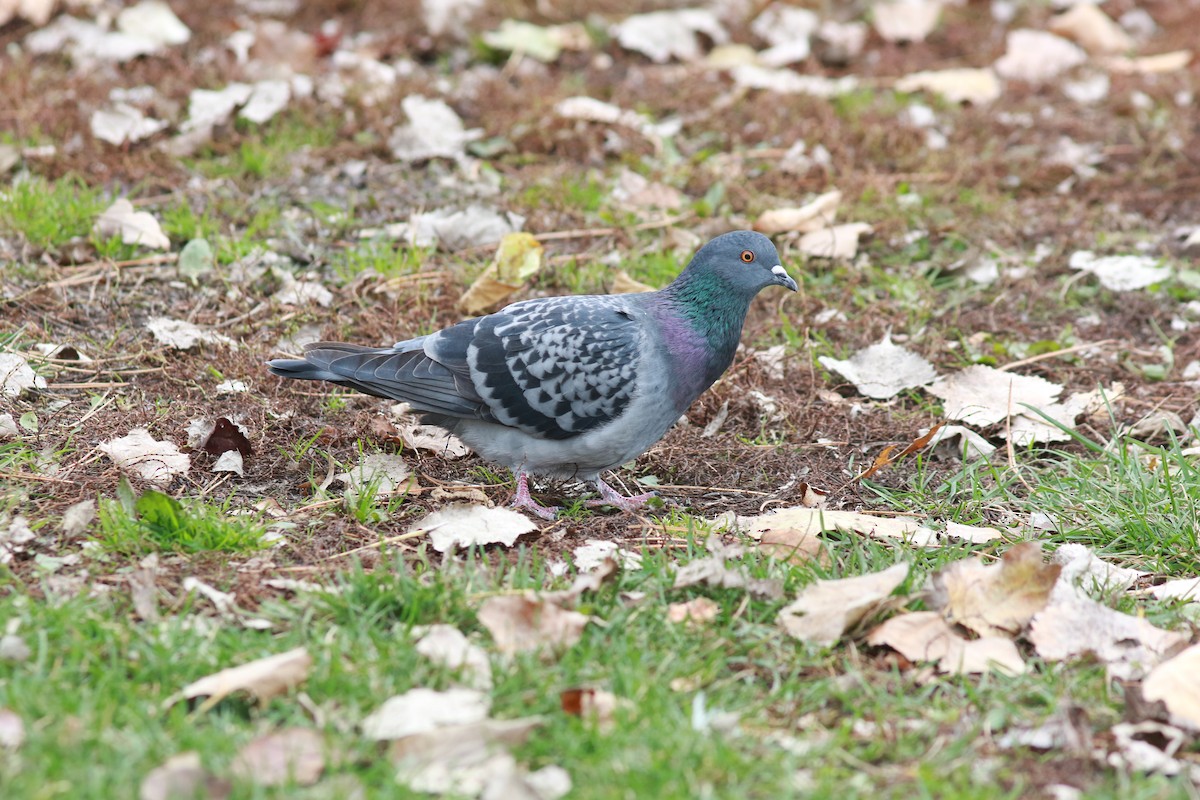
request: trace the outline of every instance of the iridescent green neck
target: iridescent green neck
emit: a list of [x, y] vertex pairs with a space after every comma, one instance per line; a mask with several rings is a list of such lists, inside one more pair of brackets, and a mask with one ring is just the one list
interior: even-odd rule
[[673, 283], [662, 291], [677, 314], [689, 323], [692, 328], [706, 339], [712, 352], [721, 360], [730, 359], [740, 339], [742, 326], [749, 304], [749, 299], [728, 285], [714, 272], [687, 270]]

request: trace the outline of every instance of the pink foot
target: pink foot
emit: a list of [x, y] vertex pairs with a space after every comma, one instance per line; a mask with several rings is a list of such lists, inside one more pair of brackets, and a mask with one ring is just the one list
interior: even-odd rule
[[534, 499], [529, 492], [527, 475], [523, 472], [517, 472], [517, 491], [509, 507], [525, 510], [544, 520], [550, 521], [556, 518], [559, 507], [555, 506], [543, 506]]
[[599, 499], [585, 501], [588, 507], [595, 507], [610, 506], [626, 512], [638, 510], [644, 506], [648, 500], [656, 496], [654, 492], [625, 497], [606, 484], [602, 479], [597, 478], [595, 483], [600, 495]]

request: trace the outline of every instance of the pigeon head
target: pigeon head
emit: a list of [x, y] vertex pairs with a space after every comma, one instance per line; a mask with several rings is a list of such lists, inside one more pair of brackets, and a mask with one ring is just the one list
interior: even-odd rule
[[782, 266], [780, 257], [773, 243], [764, 235], [751, 231], [735, 231], [714, 238], [699, 250], [684, 272], [704, 275], [711, 278], [717, 278], [725, 290], [752, 297], [767, 286], [778, 285], [797, 292], [797, 285]]

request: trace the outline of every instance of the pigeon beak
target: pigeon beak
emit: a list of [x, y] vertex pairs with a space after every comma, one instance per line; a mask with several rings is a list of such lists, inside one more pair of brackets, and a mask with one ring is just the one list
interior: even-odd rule
[[794, 279], [790, 277], [784, 268], [780, 265], [775, 265], [771, 270], [772, 274], [776, 277], [776, 283], [786, 287], [794, 292], [798, 291], [798, 287]]

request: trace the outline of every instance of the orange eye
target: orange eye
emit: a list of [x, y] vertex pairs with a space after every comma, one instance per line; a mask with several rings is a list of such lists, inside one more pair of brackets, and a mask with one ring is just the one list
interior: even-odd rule
[[752, 263], [755, 259], [755, 255], [752, 251], [748, 250], [743, 250], [740, 255], [741, 260], [746, 263]]

